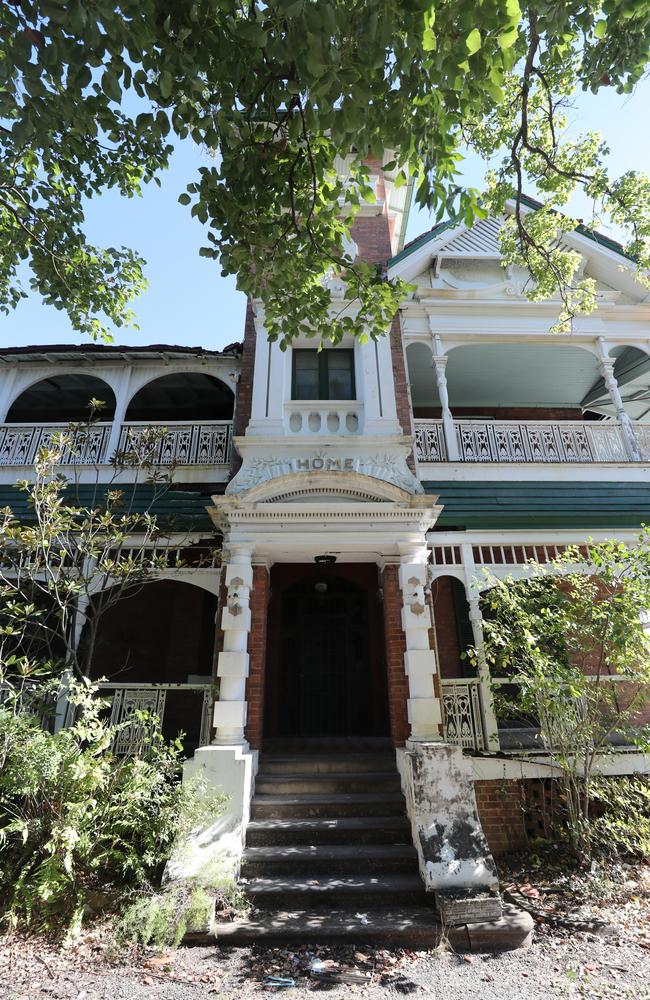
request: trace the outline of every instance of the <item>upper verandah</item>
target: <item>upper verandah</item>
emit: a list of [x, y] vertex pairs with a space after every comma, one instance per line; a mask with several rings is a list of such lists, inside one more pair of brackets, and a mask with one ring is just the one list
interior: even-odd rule
[[0, 349], [0, 466], [4, 467], [0, 477], [16, 479], [16, 467], [30, 467], [39, 448], [50, 443], [54, 434], [66, 430], [71, 423], [84, 423], [90, 419], [90, 402], [97, 399], [102, 405], [94, 414], [91, 432], [80, 451], [64, 457], [64, 463], [83, 467], [108, 465], [113, 454], [123, 451], [149, 427], [164, 427], [167, 431], [159, 437], [153, 460], [163, 465], [177, 464], [184, 470], [176, 477], [183, 481], [226, 481], [229, 473], [235, 393], [240, 370], [241, 344], [232, 344], [220, 352], [172, 345], [125, 346], [85, 345], [59, 345]]

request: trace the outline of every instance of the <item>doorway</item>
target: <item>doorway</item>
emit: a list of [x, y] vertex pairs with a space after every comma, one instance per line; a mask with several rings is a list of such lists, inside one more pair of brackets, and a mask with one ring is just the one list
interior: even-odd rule
[[383, 655], [383, 633], [376, 566], [367, 564], [348, 564], [337, 567], [276, 565], [272, 570], [266, 683], [265, 736], [356, 736], [385, 735], [388, 731], [386, 678]]

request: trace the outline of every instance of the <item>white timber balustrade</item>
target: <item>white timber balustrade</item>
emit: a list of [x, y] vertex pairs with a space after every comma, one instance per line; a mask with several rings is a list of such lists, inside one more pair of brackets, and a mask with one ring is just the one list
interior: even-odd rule
[[314, 435], [344, 436], [359, 435], [363, 428], [363, 404], [357, 401], [321, 401], [302, 400], [285, 403], [285, 430], [286, 434], [307, 436]]
[[401, 615], [406, 644], [404, 658], [409, 687], [408, 708], [408, 719], [410, 727], [410, 742], [439, 742], [442, 738], [441, 734], [442, 714], [440, 701], [436, 694], [434, 678], [437, 672], [436, 655], [430, 644], [430, 630], [432, 625], [430, 608], [425, 598], [428, 550], [424, 549], [417, 560], [411, 554], [403, 556], [399, 571], [399, 580], [403, 603]]
[[[459, 459], [464, 462], [545, 463], [570, 463], [625, 462], [631, 460], [621, 425], [613, 421], [567, 421], [541, 422], [455, 420]], [[422, 462], [440, 462], [450, 460], [442, 448], [442, 421], [418, 419], [415, 423], [415, 440], [418, 460]]]
[[67, 424], [30, 424], [26, 425], [8, 424], [0, 425], [0, 465], [32, 465], [40, 448], [52, 448], [54, 436], [65, 435], [70, 438], [70, 446], [64, 448], [62, 456], [62, 464], [72, 464], [87, 465], [99, 464], [107, 460], [111, 422], [93, 423], [90, 428], [71, 432]]
[[219, 680], [219, 700], [215, 703], [213, 721], [216, 728], [215, 745], [237, 745], [248, 748], [243, 734], [247, 719], [246, 684], [249, 668], [248, 638], [251, 626], [250, 594], [253, 584], [253, 570], [250, 550], [238, 547], [230, 551], [229, 562], [225, 567], [226, 601], [221, 613], [221, 627], [224, 633], [223, 650], [218, 654], [217, 673]]

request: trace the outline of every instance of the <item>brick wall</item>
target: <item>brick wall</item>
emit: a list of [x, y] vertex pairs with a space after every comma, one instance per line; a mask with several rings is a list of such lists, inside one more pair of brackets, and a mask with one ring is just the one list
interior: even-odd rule
[[527, 844], [525, 805], [523, 782], [513, 779], [475, 781], [475, 792], [480, 820], [490, 849], [495, 856], [524, 848]]
[[[582, 420], [582, 413], [579, 408], [559, 407], [500, 407], [496, 405], [488, 407], [470, 406], [461, 407], [451, 404], [452, 415], [459, 419], [471, 417], [486, 417], [498, 420], [544, 421], [567, 420]], [[414, 411], [416, 419], [439, 419], [441, 415], [441, 407], [415, 406]]]
[[263, 724], [264, 692], [268, 607], [270, 593], [268, 568], [256, 564], [253, 568], [253, 587], [250, 598], [251, 620], [251, 629], [248, 642], [249, 660], [249, 675], [246, 682], [247, 720], [245, 731], [246, 738], [253, 749], [260, 749], [263, 737]]
[[461, 665], [455, 611], [452, 588], [452, 577], [440, 577], [433, 581], [432, 588], [432, 601], [435, 630], [436, 647], [438, 653], [439, 671], [441, 678], [459, 678], [463, 676]]
[[404, 667], [404, 654], [407, 647], [401, 621], [402, 595], [399, 585], [398, 566], [389, 565], [384, 568], [382, 582], [385, 638], [386, 648], [386, 663], [388, 686], [388, 699], [391, 737], [394, 746], [402, 746], [409, 735], [409, 728], [407, 712], [408, 682]]

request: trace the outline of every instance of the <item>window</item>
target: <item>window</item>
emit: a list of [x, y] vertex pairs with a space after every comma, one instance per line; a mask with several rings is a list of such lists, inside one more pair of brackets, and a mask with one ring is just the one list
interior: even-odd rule
[[350, 349], [325, 349], [320, 352], [314, 349], [295, 349], [293, 355], [292, 399], [297, 400], [355, 400], [354, 351]]

